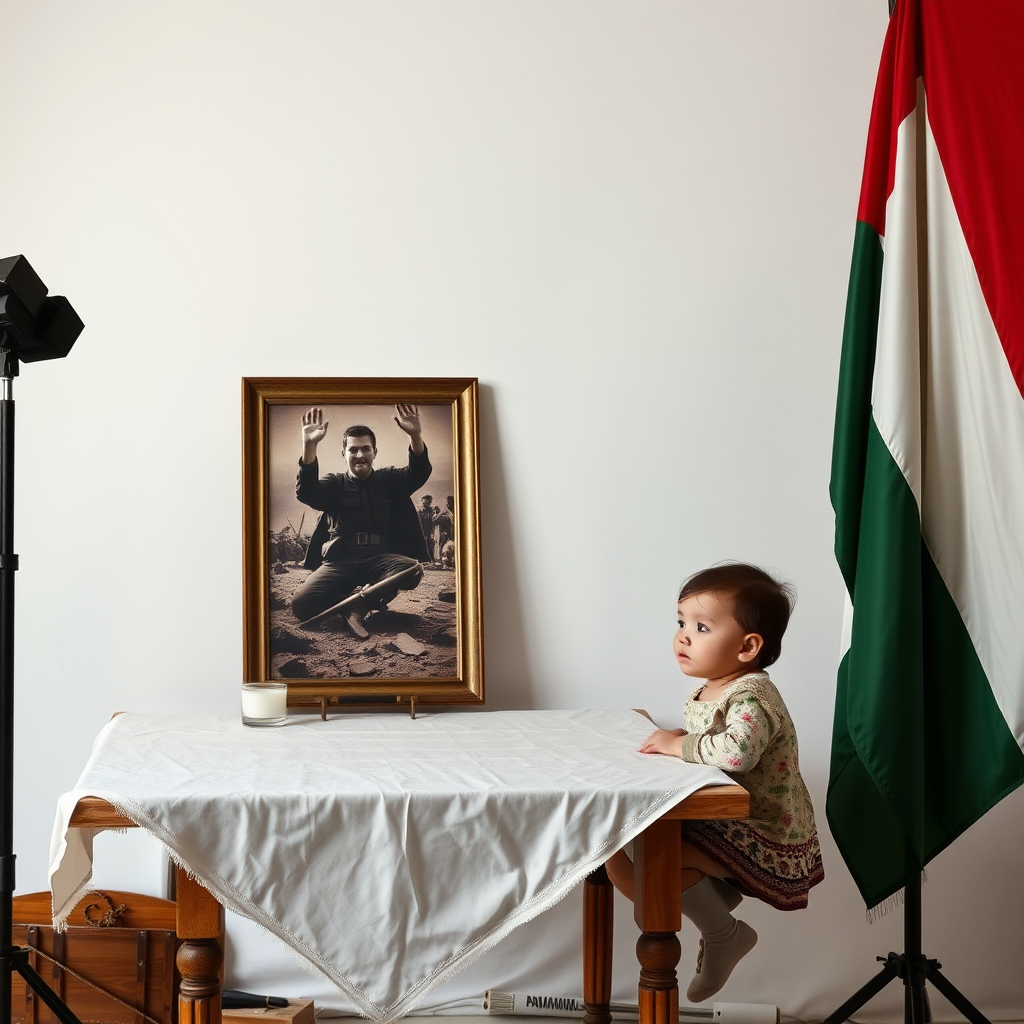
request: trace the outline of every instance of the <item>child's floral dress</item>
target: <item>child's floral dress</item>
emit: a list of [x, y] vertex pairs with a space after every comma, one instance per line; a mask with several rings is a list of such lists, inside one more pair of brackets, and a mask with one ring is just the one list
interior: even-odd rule
[[684, 838], [730, 871], [730, 879], [741, 892], [759, 898], [780, 910], [806, 908], [808, 890], [822, 880], [824, 875], [811, 799], [799, 772], [796, 731], [782, 698], [766, 672], [754, 672], [735, 680], [715, 701], [703, 702], [695, 700], [703, 686], [694, 691], [686, 705], [682, 755], [685, 760], [720, 767], [751, 793], [751, 811], [749, 819], [685, 822]]

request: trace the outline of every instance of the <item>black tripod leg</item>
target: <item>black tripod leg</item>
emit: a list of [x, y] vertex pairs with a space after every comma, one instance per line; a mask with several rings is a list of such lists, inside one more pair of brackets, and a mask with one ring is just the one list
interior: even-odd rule
[[48, 1007], [61, 1024], [82, 1024], [71, 1010], [62, 1002], [30, 964], [26, 963], [16, 964], [15, 968], [25, 981]]
[[964, 997], [942, 974], [937, 965], [930, 963], [927, 970], [927, 978], [944, 997], [972, 1024], [990, 1024], [987, 1018]]
[[921, 984], [908, 983], [905, 992], [905, 1021], [911, 1024], [928, 1024], [927, 1000], [922, 978]]
[[898, 976], [898, 971], [893, 961], [888, 959], [878, 974], [828, 1017], [824, 1020], [822, 1024], [841, 1024], [847, 1020], [866, 1003]]

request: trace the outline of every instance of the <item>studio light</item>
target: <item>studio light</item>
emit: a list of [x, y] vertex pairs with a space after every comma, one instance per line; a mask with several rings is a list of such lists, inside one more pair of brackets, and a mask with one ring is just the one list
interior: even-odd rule
[[0, 259], [0, 349], [13, 352], [23, 363], [65, 357], [85, 326], [64, 296], [48, 296], [46, 287], [22, 254]]

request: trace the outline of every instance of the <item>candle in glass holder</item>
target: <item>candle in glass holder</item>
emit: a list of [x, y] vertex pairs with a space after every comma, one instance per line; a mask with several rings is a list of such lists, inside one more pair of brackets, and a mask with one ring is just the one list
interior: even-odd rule
[[287, 719], [287, 682], [265, 682], [263, 683], [242, 683], [241, 702], [242, 720], [244, 725], [260, 727], [282, 725]]

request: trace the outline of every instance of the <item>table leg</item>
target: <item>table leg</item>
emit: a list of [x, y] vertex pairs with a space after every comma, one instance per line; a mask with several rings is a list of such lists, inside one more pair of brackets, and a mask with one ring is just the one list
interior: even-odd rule
[[641, 969], [638, 995], [640, 1024], [677, 1024], [679, 999], [678, 984], [675, 969], [680, 959], [680, 946], [677, 935], [682, 923], [680, 882], [681, 862], [681, 827], [679, 821], [661, 819], [649, 826], [634, 842], [634, 873], [635, 885], [634, 918], [642, 933], [637, 943], [637, 954]]
[[584, 1024], [611, 1024], [610, 1004], [612, 979], [614, 890], [603, 865], [584, 879], [584, 901], [583, 930], [584, 938], [583, 993], [586, 1012], [583, 1018]]
[[177, 936], [184, 940], [177, 953], [176, 961], [181, 977], [178, 1024], [221, 1024], [221, 980], [220, 975], [223, 959], [220, 937], [223, 933], [223, 909], [213, 895], [179, 867], [177, 874], [176, 904], [177, 908]]

